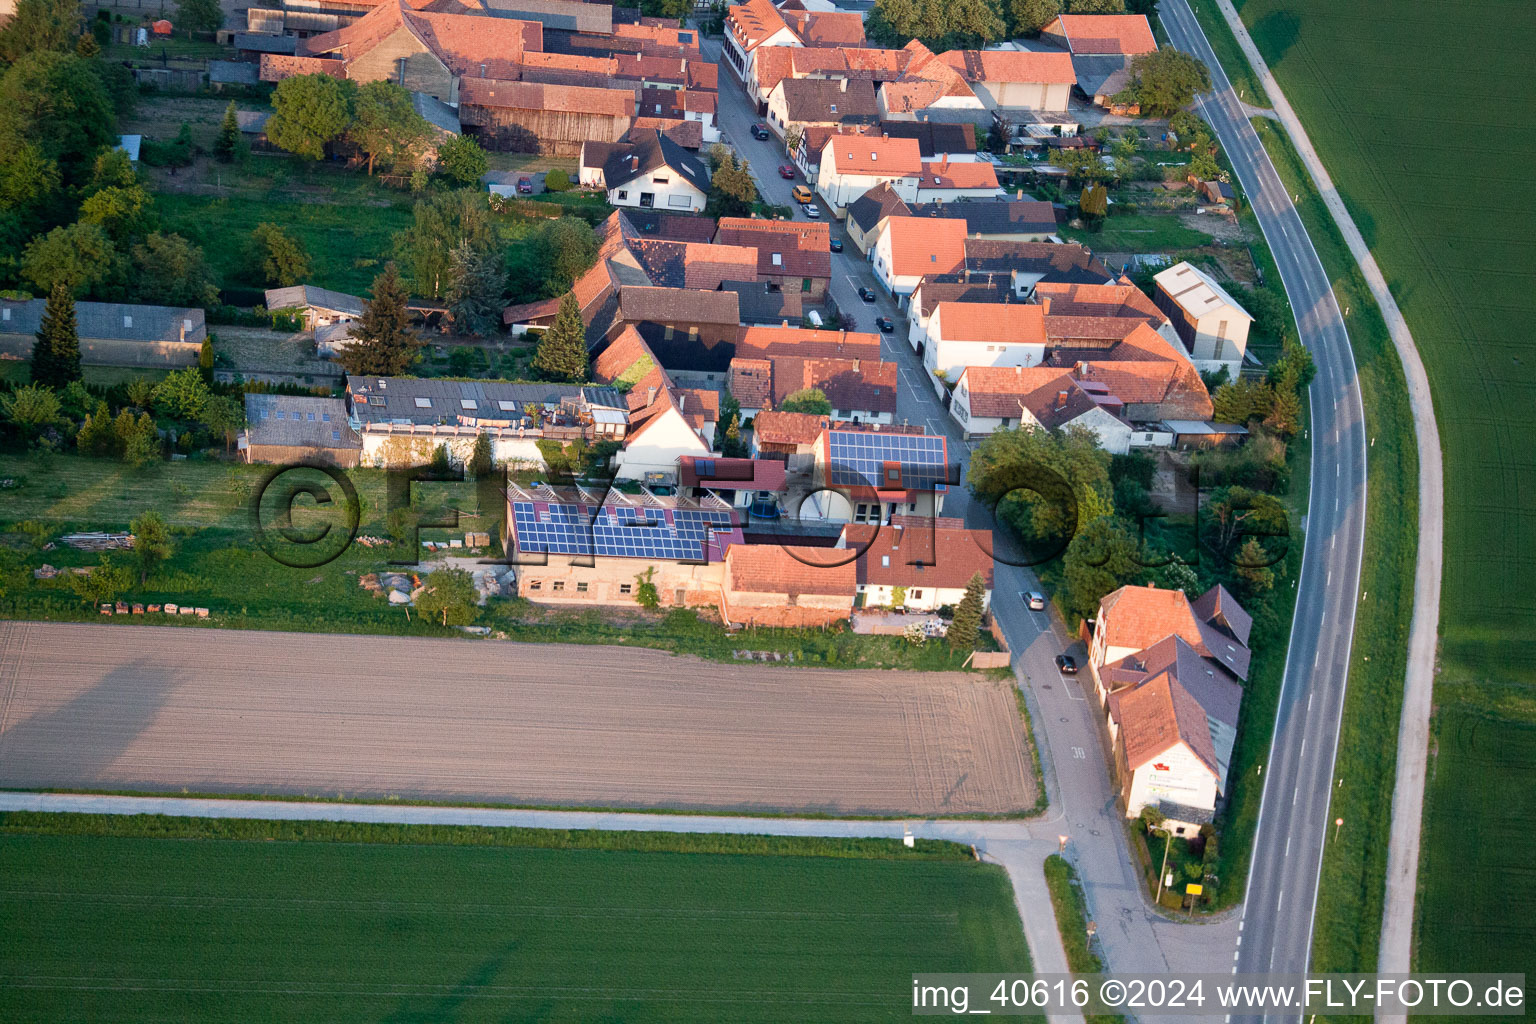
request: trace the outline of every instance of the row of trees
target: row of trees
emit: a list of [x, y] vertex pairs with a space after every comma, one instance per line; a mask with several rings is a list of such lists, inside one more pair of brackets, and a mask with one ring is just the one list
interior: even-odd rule
[[866, 21], [866, 35], [881, 46], [900, 47], [916, 37], [935, 52], [957, 48], [979, 48], [1006, 38], [1036, 35], [1059, 14], [1154, 13], [1157, 0], [984, 0], [877, 0]]

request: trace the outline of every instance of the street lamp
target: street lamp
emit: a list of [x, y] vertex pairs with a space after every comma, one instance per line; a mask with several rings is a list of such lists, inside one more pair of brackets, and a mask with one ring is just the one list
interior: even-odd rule
[[1165, 843], [1164, 856], [1158, 878], [1158, 887], [1155, 902], [1160, 905], [1160, 898], [1166, 877], [1166, 864], [1172, 841], [1172, 832], [1165, 823], [1161, 825], [1149, 825], [1149, 831], [1160, 831], [1164, 835]]

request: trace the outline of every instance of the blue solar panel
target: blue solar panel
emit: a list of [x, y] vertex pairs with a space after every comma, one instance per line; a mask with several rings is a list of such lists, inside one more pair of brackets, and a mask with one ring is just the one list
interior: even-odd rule
[[513, 502], [513, 514], [519, 549], [525, 552], [571, 555], [596, 555], [639, 558], [706, 559], [712, 532], [734, 529], [736, 521], [728, 511], [647, 509], [621, 505], [596, 508], [572, 504], [550, 504], [544, 509], [532, 502]]
[[[946, 489], [946, 441], [942, 436], [833, 431], [828, 433], [828, 454], [831, 485], [847, 487], [897, 488], [910, 491], [941, 491]], [[900, 482], [887, 480], [886, 469], [891, 462], [900, 466]]]

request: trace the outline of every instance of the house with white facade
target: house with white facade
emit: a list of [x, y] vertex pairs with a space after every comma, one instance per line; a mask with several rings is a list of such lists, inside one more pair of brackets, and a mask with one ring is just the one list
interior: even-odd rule
[[971, 367], [964, 368], [953, 392], [950, 405], [950, 414], [968, 438], [987, 435], [1002, 429], [1033, 428], [1051, 430], [1079, 427], [1095, 435], [1097, 445], [1112, 454], [1125, 454], [1131, 449], [1132, 427], [1118, 416], [1114, 403], [1103, 403], [1075, 380], [1069, 370], [1058, 367]]
[[915, 201], [922, 163], [918, 140], [849, 135], [832, 135], [824, 144], [820, 160], [816, 188], [838, 218], [843, 217], [849, 205], [881, 183], [888, 183], [904, 201]]
[[1195, 367], [1203, 373], [1215, 373], [1225, 370], [1230, 381], [1238, 378], [1246, 352], [1247, 337], [1253, 318], [1210, 275], [1187, 262], [1182, 262], [1155, 275], [1157, 306], [1167, 314]]
[[924, 354], [924, 366], [933, 374], [942, 374], [952, 381], [967, 367], [978, 366], [1030, 367], [1039, 365], [1045, 357], [1047, 343], [1043, 308], [1034, 304], [1008, 303], [941, 302], [932, 312], [928, 326], [928, 341]]
[[946, 157], [937, 162], [929, 162], [922, 165], [914, 200], [917, 204], [950, 203], [966, 200], [986, 200], [1002, 198], [1005, 194], [999, 184], [994, 166], [989, 162], [954, 162]]
[[1069, 53], [1013, 50], [952, 50], [941, 55], [941, 59], [956, 71], [988, 109], [1063, 113], [1067, 111], [1072, 88], [1077, 80]]
[[908, 217], [892, 216], [882, 222], [870, 251], [875, 272], [883, 287], [904, 307], [917, 286], [927, 275], [953, 274], [964, 265], [966, 233], [964, 221], [951, 220], [938, 221]]
[[705, 207], [710, 182], [707, 170], [699, 160], [659, 131], [639, 142], [614, 144], [590, 142], [583, 143], [579, 179], [582, 184], [604, 189], [609, 204], [620, 207], [656, 208], [675, 212], [700, 213]]
[[1165, 816], [1175, 836], [1188, 836], [1213, 819], [1218, 801], [1225, 797], [1242, 696], [1251, 658], [1248, 642], [1253, 620], [1227, 590], [1218, 585], [1192, 602], [1180, 591], [1138, 586], [1122, 587], [1102, 599], [1089, 640], [1088, 666], [1114, 752], [1115, 772], [1126, 817], [1137, 817], [1145, 806], [1154, 806]]
[[761, 47], [798, 47], [804, 45], [770, 0], [749, 0], [744, 4], [730, 6], [727, 11], [721, 54], [724, 62], [743, 83], [755, 82], [755, 53]]
[[893, 607], [914, 611], [929, 612], [961, 603], [970, 580], [979, 572], [984, 584], [983, 608], [990, 608], [994, 568], [991, 531], [966, 529], [961, 518], [896, 515], [884, 526], [858, 523], [846, 525], [836, 547], [859, 552], [855, 561], [857, 588], [854, 606], [874, 608]]

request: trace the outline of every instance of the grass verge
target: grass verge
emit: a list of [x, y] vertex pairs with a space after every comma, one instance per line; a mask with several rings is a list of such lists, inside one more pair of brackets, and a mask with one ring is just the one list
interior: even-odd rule
[[1232, 30], [1214, 0], [1201, 3], [1192, 1], [1190, 5], [1193, 14], [1240, 100], [1255, 107], [1264, 108], [1270, 107], [1272, 102], [1242, 51]]
[[1350, 310], [1347, 323], [1358, 372], [1371, 442], [1368, 457], [1368, 504], [1361, 584], [1348, 687], [1339, 741], [1331, 817], [1344, 817], [1346, 824], [1325, 848], [1314, 935], [1313, 969], [1320, 971], [1374, 971], [1378, 952], [1390, 810], [1417, 550], [1417, 458], [1405, 380], [1390, 335], [1365, 281], [1286, 134], [1272, 121], [1256, 117], [1252, 123], [1287, 188], [1302, 197], [1296, 206], [1341, 305]]
[[[1085, 900], [1072, 865], [1060, 855], [1050, 855], [1044, 863], [1044, 873], [1058, 927], [1070, 969], [1074, 974], [1097, 974], [1105, 972], [1104, 961], [1092, 950], [1087, 932], [1087, 917]], [[1086, 1024], [1123, 1024], [1124, 1017], [1119, 1015], [1086, 1015]]]
[[[907, 976], [914, 970], [1028, 972], [1032, 966], [1006, 875], [998, 866], [890, 845], [866, 856], [817, 841], [784, 843], [785, 856], [736, 848], [752, 837], [675, 837], [612, 833], [597, 839], [604, 845], [534, 845], [520, 830], [486, 846], [469, 830], [327, 826], [320, 823], [150, 821], [19, 823], [0, 818], [0, 867], [9, 883], [0, 897], [0, 957], [7, 983], [0, 986], [0, 1015], [8, 1019], [255, 1021], [336, 1019], [481, 1021], [511, 1019], [665, 1021], [889, 1020], [910, 1015]], [[91, 833], [95, 825], [139, 835]]]

